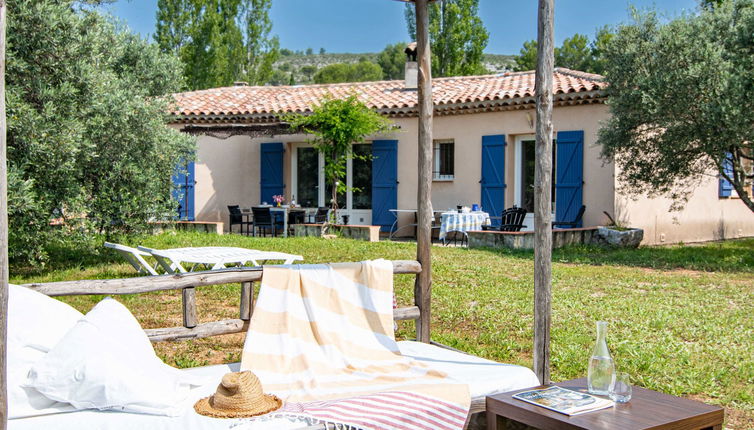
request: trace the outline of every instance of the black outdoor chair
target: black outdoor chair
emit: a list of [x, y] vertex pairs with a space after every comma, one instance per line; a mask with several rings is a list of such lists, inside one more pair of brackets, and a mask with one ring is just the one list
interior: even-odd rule
[[314, 223], [317, 224], [324, 224], [327, 220], [328, 215], [330, 208], [328, 207], [319, 207], [317, 210], [316, 214], [314, 216]]
[[229, 226], [231, 233], [234, 225], [240, 225], [240, 233], [244, 235], [244, 225], [246, 228], [246, 233], [250, 232], [248, 227], [252, 225], [252, 222], [245, 219], [245, 216], [238, 205], [228, 206], [229, 214]]
[[288, 216], [289, 235], [293, 234], [293, 224], [305, 224], [306, 210], [300, 210], [294, 209], [289, 211]]
[[494, 231], [513, 232], [517, 232], [526, 227], [523, 223], [527, 213], [526, 209], [514, 206], [514, 207], [504, 210], [501, 216], [501, 224], [499, 227], [493, 226], [482, 226], [483, 231]]
[[567, 222], [565, 221], [553, 222], [553, 227], [564, 228], [576, 228], [580, 225], [587, 206], [582, 205], [573, 221]]
[[283, 228], [282, 222], [277, 220], [272, 214], [269, 207], [252, 207], [253, 218], [252, 223], [253, 235], [257, 236], [258, 230], [264, 238], [268, 229], [274, 238], [277, 234], [278, 227], [281, 231]]

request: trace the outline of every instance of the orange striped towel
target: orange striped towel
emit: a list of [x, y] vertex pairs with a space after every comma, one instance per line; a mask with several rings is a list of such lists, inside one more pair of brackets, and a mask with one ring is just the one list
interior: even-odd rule
[[394, 339], [392, 303], [393, 285], [393, 270], [390, 261], [377, 260], [359, 263], [265, 267], [259, 296], [249, 328], [242, 356], [241, 369], [253, 371], [261, 380], [265, 391], [273, 393], [285, 400], [285, 406], [276, 413], [307, 419], [311, 422], [332, 423], [363, 429], [463, 429], [470, 404], [468, 386], [451, 381], [442, 373], [401, 355]]

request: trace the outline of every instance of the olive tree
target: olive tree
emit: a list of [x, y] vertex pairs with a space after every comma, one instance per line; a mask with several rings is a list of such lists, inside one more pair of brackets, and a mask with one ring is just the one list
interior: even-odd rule
[[628, 194], [664, 195], [673, 199], [675, 208], [682, 207], [692, 191], [700, 182], [713, 176], [729, 181], [744, 203], [754, 212], [751, 184], [753, 177], [752, 162], [754, 155], [754, 128], [752, 120], [754, 109], [754, 0], [730, 0], [712, 8], [703, 8], [695, 15], [684, 16], [663, 24], [655, 13], [634, 14], [634, 23], [620, 27], [603, 51], [608, 101], [612, 114], [598, 134], [604, 157], [615, 160], [620, 169], [620, 178]]
[[167, 114], [171, 108], [170, 100], [161, 96], [180, 90], [182, 85], [180, 63], [174, 57], [160, 53], [159, 48], [120, 28], [109, 18], [89, 8], [81, 8], [73, 1], [42, 2], [33, 0], [9, 0], [7, 70], [10, 257], [17, 260], [43, 260], [46, 245], [72, 236], [85, 237], [93, 233], [133, 232], [146, 228], [149, 221], [174, 214], [177, 204], [171, 196], [172, 175], [179, 160], [191, 158], [194, 150], [194, 140], [166, 126]]
[[338, 206], [338, 194], [348, 191], [345, 181], [348, 157], [364, 157], [353, 152], [353, 145], [364, 141], [365, 137], [390, 130], [392, 126], [390, 121], [368, 107], [353, 94], [343, 99], [337, 99], [327, 95], [319, 105], [314, 107], [309, 115], [294, 114], [286, 118], [293, 129], [298, 129], [315, 137], [309, 141], [324, 156], [325, 162], [324, 171], [325, 179], [331, 187], [331, 222], [334, 222]]

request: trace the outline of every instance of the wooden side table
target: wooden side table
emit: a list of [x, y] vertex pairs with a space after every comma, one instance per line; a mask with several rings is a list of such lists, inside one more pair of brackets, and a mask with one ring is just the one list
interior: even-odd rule
[[[529, 390], [520, 390], [486, 397], [487, 423], [489, 430], [504, 430], [507, 426], [505, 418], [542, 430], [559, 429], [619, 429], [623, 430], [642, 429], [686, 430], [721, 430], [725, 413], [722, 408], [691, 400], [668, 395], [634, 386], [631, 402], [619, 404], [612, 408], [571, 416], [562, 414], [513, 398], [514, 394]], [[578, 391], [586, 392], [586, 379], [582, 378], [555, 384], [562, 387]]]

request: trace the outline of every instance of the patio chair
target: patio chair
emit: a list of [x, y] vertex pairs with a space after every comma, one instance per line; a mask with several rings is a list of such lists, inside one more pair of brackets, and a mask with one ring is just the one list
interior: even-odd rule
[[305, 224], [306, 212], [305, 210], [290, 210], [288, 214], [289, 235], [293, 234], [293, 224]]
[[501, 215], [501, 224], [499, 227], [493, 226], [482, 226], [483, 231], [517, 232], [526, 227], [523, 223], [527, 213], [526, 209], [514, 206], [503, 211]]
[[229, 227], [231, 233], [234, 225], [240, 225], [240, 233], [244, 235], [244, 226], [246, 226], [246, 231], [248, 234], [249, 227], [253, 223], [244, 219], [245, 216], [238, 205], [228, 205], [229, 215]]
[[317, 210], [316, 214], [314, 216], [314, 223], [317, 224], [322, 224], [326, 222], [330, 208], [328, 207], [319, 207]]
[[252, 212], [253, 216], [252, 223], [252, 234], [256, 237], [259, 230], [262, 234], [265, 238], [268, 228], [274, 238], [277, 234], [278, 228], [282, 230], [283, 229], [283, 225], [282, 221], [278, 221], [272, 214], [269, 207], [252, 207]]
[[557, 227], [562, 228], [576, 228], [580, 227], [583, 216], [585, 212], [586, 206], [582, 205], [577, 214], [574, 220], [569, 222], [563, 221], [559, 221], [553, 222], [553, 228]]
[[143, 258], [152, 255], [147, 252], [142, 251], [138, 249], [119, 244], [107, 242], [104, 242], [104, 246], [114, 250], [130, 263], [139, 274], [146, 274], [154, 276], [158, 275], [157, 268], [159, 265], [158, 261], [153, 265], [151, 265]]

